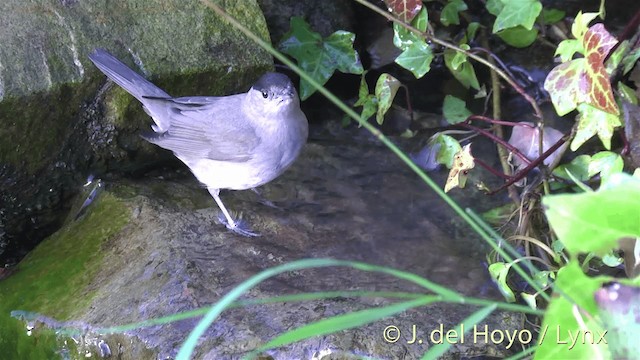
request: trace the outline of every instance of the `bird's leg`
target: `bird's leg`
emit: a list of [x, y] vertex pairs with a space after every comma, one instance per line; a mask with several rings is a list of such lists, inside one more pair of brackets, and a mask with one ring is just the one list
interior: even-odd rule
[[242, 229], [242, 224], [234, 220], [230, 215], [228, 211], [222, 202], [219, 196], [220, 189], [207, 188], [227, 220], [225, 226], [230, 230], [234, 232], [244, 236], [251, 237], [260, 236], [260, 234], [252, 232], [246, 229]]

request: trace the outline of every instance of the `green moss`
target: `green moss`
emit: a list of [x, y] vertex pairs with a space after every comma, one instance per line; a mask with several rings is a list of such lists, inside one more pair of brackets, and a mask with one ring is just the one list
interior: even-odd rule
[[38, 336], [30, 337], [26, 336], [24, 324], [8, 316], [12, 310], [23, 310], [37, 313], [62, 321], [72, 319], [75, 313], [86, 308], [95, 294], [88, 286], [94, 277], [102, 259], [102, 248], [107, 240], [119, 232], [128, 222], [130, 210], [117, 197], [105, 192], [81, 221], [71, 223], [44, 241], [18, 265], [14, 274], [0, 282], [0, 340], [0, 352], [6, 359], [50, 359], [56, 346], [55, 337], [48, 331], [38, 331]]

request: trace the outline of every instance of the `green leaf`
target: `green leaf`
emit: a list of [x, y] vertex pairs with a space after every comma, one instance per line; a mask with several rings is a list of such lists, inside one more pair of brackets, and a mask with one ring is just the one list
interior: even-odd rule
[[375, 96], [369, 94], [369, 90], [367, 82], [365, 77], [366, 73], [361, 76], [361, 81], [359, 91], [359, 97], [357, 101], [354, 105], [354, 107], [362, 106], [363, 108], [360, 116], [361, 116], [362, 121], [367, 121], [372, 115], [376, 113], [377, 109], [377, 100]]
[[539, 31], [535, 28], [531, 29], [527, 29], [521, 26], [517, 26], [503, 30], [496, 34], [506, 43], [511, 46], [519, 48], [523, 48], [528, 46], [532, 44], [536, 39]]
[[622, 61], [624, 68], [623, 72], [625, 75], [635, 66], [637, 62], [640, 57], [640, 47], [636, 48], [630, 52], [624, 57]]
[[[354, 34], [346, 31], [337, 31], [325, 39], [311, 29], [302, 17], [291, 17], [291, 30], [283, 38], [279, 46], [280, 50], [296, 59], [300, 67], [320, 84], [325, 84], [332, 75], [336, 69], [348, 73], [360, 74], [364, 71], [358, 55], [353, 48]], [[303, 101], [315, 92], [314, 88], [302, 78], [300, 86], [300, 96]]]
[[416, 78], [422, 78], [428, 71], [429, 73], [431, 63], [434, 57], [431, 47], [426, 42], [423, 41], [414, 43], [404, 50], [395, 60], [396, 63], [406, 69], [412, 72]]
[[440, 20], [443, 25], [448, 26], [452, 24], [456, 25], [460, 25], [459, 17], [458, 13], [467, 10], [467, 4], [462, 0], [450, 0], [441, 11], [441, 15]]
[[504, 5], [497, 17], [494, 23], [493, 29], [493, 33], [497, 33], [502, 30], [505, 29], [518, 26], [522, 26], [528, 30], [532, 29], [536, 19], [542, 10], [542, 4], [537, 0], [501, 0], [503, 5]]
[[358, 92], [359, 97], [358, 101], [353, 105], [355, 106], [361, 106], [366, 100], [366, 99], [370, 94], [368, 85], [366, 81], [366, 77], [367, 71], [365, 71], [361, 76], [361, 80], [359, 88], [359, 94]]
[[451, 95], [446, 95], [443, 105], [443, 114], [446, 120], [451, 124], [456, 124], [465, 121], [473, 113], [466, 108], [466, 103], [462, 100], [458, 98]]
[[618, 46], [609, 56], [605, 64], [606, 73], [610, 78], [613, 74], [619, 67], [623, 59], [624, 55], [628, 53], [629, 47], [630, 45], [628, 40], [626, 40], [621, 43]]
[[618, 87], [618, 91], [621, 99], [634, 105], [638, 105], [639, 101], [634, 89], [631, 88], [625, 84], [621, 81], [617, 83]]
[[504, 7], [504, 6], [501, 0], [488, 0], [486, 3], [486, 8], [488, 12], [497, 17], [500, 13]]
[[544, 8], [542, 11], [542, 18], [545, 24], [547, 25], [551, 25], [563, 20], [566, 14], [565, 11], [553, 8], [549, 9]]
[[[408, 30], [397, 24], [394, 24], [394, 45], [404, 51], [394, 60], [397, 64], [412, 72], [416, 78], [420, 78], [426, 74], [430, 69], [431, 63], [434, 57], [432, 48], [425, 42], [423, 37]], [[427, 10], [423, 8], [418, 15], [413, 19], [412, 25], [421, 31], [425, 31], [427, 27]]]
[[444, 165], [449, 169], [453, 166], [453, 162], [456, 154], [462, 150], [461, 146], [457, 140], [449, 135], [438, 134], [430, 140], [430, 145], [439, 144], [439, 147], [436, 156], [436, 162]]
[[569, 172], [578, 180], [582, 182], [588, 181], [592, 177], [589, 173], [589, 165], [591, 162], [591, 156], [587, 155], [579, 155], [570, 162], [570, 163], [558, 166], [557, 168], [553, 170], [553, 175], [567, 180], [571, 179], [567, 172]]
[[325, 39], [323, 48], [324, 50], [323, 55], [325, 59], [329, 59], [334, 63], [336, 68], [343, 73], [360, 74], [364, 71], [357, 52], [353, 48], [353, 43], [355, 39], [355, 34], [345, 31], [336, 31]]
[[426, 8], [423, 7], [416, 17], [413, 19], [411, 23], [413, 27], [423, 32], [427, 31], [428, 21], [428, 14]]
[[584, 13], [583, 14], [581, 10], [577, 15], [572, 25], [571, 32], [575, 39], [581, 40], [584, 36], [589, 27], [589, 23], [599, 15], [599, 13]]
[[384, 120], [384, 116], [388, 110], [391, 106], [397, 92], [401, 84], [397, 79], [392, 76], [388, 74], [384, 73], [378, 78], [375, 89], [375, 95], [378, 100], [377, 113], [377, 117], [376, 117], [378, 124], [382, 125]]
[[592, 156], [592, 160], [589, 166], [589, 173], [592, 177], [596, 174], [600, 173], [603, 182], [607, 182], [613, 174], [617, 174], [622, 172], [624, 167], [624, 162], [622, 158], [619, 154], [613, 152], [607, 151], [602, 151]]
[[586, 103], [583, 103], [578, 106], [578, 112], [579, 110], [577, 131], [570, 147], [572, 151], [576, 150], [583, 144], [592, 137], [597, 134], [606, 149], [611, 149], [611, 139], [614, 129], [622, 125], [618, 116], [598, 109]]
[[603, 182], [607, 181], [609, 177], [613, 174], [622, 172], [624, 165], [624, 161], [620, 155], [609, 151], [602, 151], [593, 156], [585, 155], [581, 155], [572, 160], [569, 164], [562, 165], [556, 168], [553, 172], [554, 175], [565, 179], [570, 179], [569, 172], [579, 181], [584, 182], [590, 179], [597, 174], [600, 174]]
[[576, 52], [582, 54], [585, 52], [581, 41], [576, 39], [566, 39], [561, 41], [556, 49], [554, 56], [560, 56], [561, 61], [564, 62], [571, 60]]
[[510, 288], [507, 283], [507, 276], [511, 265], [500, 262], [491, 264], [488, 269], [491, 277], [496, 283], [500, 291], [505, 298], [507, 302], [515, 302], [515, 296], [513, 292]]
[[[536, 342], [537, 347], [534, 359], [590, 359], [594, 358], [607, 359], [608, 350], [606, 344], [596, 341], [604, 330], [594, 318], [597, 312], [594, 295], [597, 289], [605, 282], [610, 281], [610, 278], [604, 277], [590, 278], [582, 273], [579, 263], [575, 260], [571, 260], [569, 264], [558, 271], [556, 286], [552, 299], [546, 310], [539, 337]], [[581, 340], [586, 331], [590, 331], [595, 338], [594, 342]], [[577, 340], [572, 347], [573, 342], [570, 336]], [[569, 298], [576, 303], [570, 302]]]
[[618, 247], [618, 240], [624, 237], [640, 237], [640, 184], [640, 180], [627, 174], [619, 173], [610, 176], [598, 191], [578, 194], [568, 194], [545, 196], [543, 202], [547, 218], [551, 226], [570, 254], [576, 257], [579, 253], [592, 252], [600, 256]]
[[[447, 67], [455, 78], [459, 81], [467, 88], [472, 87], [478, 91], [480, 88], [473, 66], [466, 58], [466, 55], [463, 54], [451, 49], [446, 49], [444, 53], [445, 63]], [[460, 47], [468, 49], [468, 45], [464, 44]]]
[[480, 27], [480, 23], [476, 22], [471, 22], [467, 27], [466, 35], [467, 39], [467, 42], [470, 42], [474, 40], [476, 36], [477, 31]]

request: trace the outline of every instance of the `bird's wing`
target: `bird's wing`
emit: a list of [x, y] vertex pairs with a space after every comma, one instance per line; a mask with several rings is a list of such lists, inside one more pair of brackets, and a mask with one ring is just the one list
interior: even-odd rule
[[260, 144], [260, 139], [241, 111], [241, 105], [243, 94], [224, 97], [149, 98], [144, 99], [145, 105], [158, 109], [163, 108], [162, 115], [170, 117], [170, 127], [166, 132], [149, 136], [144, 136], [146, 140], [159, 146], [172, 151], [177, 155], [187, 158], [208, 159], [221, 161], [246, 162], [253, 156], [253, 150]]

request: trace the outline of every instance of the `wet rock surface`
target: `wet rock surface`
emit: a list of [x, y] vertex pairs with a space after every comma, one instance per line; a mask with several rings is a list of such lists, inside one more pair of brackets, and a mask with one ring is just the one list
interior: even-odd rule
[[[245, 220], [263, 236], [256, 238], [243, 238], [228, 231], [219, 222], [219, 211], [206, 191], [189, 175], [165, 174], [164, 179], [150, 179], [124, 184], [112, 184], [109, 191], [122, 199], [130, 209], [130, 223], [104, 246], [103, 260], [97, 276], [88, 287], [97, 289], [89, 310], [80, 310], [75, 319], [99, 327], [142, 321], [213, 304], [236, 285], [262, 270], [298, 259], [326, 257], [367, 262], [412, 272], [467, 295], [481, 297], [497, 297], [482, 262], [486, 250], [471, 232], [453, 221], [452, 212], [385, 148], [373, 142], [353, 143], [334, 141], [308, 144], [299, 160], [280, 178], [260, 189], [262, 195], [281, 209], [261, 205], [253, 192], [223, 192], [224, 203], [235, 212], [241, 211]], [[444, 329], [454, 326], [476, 309], [457, 305], [438, 304], [410, 311], [371, 325], [309, 340], [268, 352], [275, 359], [304, 358], [344, 359], [354, 355], [367, 355], [385, 359], [418, 358], [428, 347], [428, 333], [443, 324]], [[237, 358], [287, 330], [338, 314], [389, 304], [385, 299], [336, 298], [325, 300], [258, 305], [225, 311], [201, 340], [194, 358], [215, 359]], [[384, 275], [345, 268], [324, 268], [282, 274], [263, 283], [244, 296], [250, 299], [305, 292], [344, 290], [421, 291], [418, 286]], [[127, 333], [158, 353], [159, 357], [172, 356], [198, 321], [193, 318], [162, 326], [138, 329]], [[484, 355], [497, 356], [507, 354], [504, 345], [467, 341], [454, 347], [448, 357]], [[489, 329], [516, 330], [522, 320], [518, 314], [495, 313], [486, 320]], [[395, 343], [384, 342], [383, 331], [390, 324], [402, 329], [400, 340]], [[412, 338], [412, 324], [425, 343], [407, 344]], [[113, 350], [118, 345], [107, 335], [106, 340]], [[141, 351], [126, 345], [122, 352]]]
[[[115, 2], [101, 0], [83, 1], [38, 0], [27, 3], [15, 0], [0, 1], [0, 151], [0, 264], [13, 263], [60, 225], [66, 213], [68, 199], [75, 194], [90, 172], [134, 172], [157, 159], [138, 135], [141, 129], [148, 130], [150, 121], [137, 102], [121, 90], [102, 88], [106, 78], [89, 61], [87, 54], [98, 46], [108, 49], [137, 71], [151, 78], [173, 95], [223, 95], [246, 90], [247, 85], [273, 66], [269, 54], [222, 21], [209, 9], [198, 2], [128, 0]], [[266, 23], [256, 2], [227, 2], [223, 3], [228, 13], [237, 18], [259, 35], [268, 38]]]

